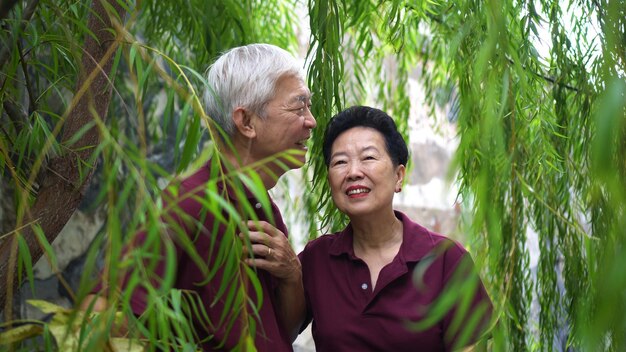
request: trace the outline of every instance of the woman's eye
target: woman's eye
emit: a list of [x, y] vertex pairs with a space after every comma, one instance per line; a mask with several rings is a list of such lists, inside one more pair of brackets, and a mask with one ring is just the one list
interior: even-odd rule
[[343, 160], [340, 160], [333, 162], [332, 166], [333, 164], [333, 166], [345, 164], [345, 161]]

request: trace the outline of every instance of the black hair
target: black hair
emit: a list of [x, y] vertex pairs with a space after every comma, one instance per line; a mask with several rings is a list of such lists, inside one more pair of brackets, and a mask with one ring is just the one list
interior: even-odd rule
[[387, 151], [394, 165], [407, 165], [408, 155], [408, 149], [405, 141], [402, 136], [398, 131], [394, 120], [386, 113], [378, 109], [366, 106], [353, 106], [344, 110], [332, 117], [325, 130], [323, 146], [323, 153], [325, 164], [329, 167], [331, 150], [333, 143], [339, 135], [348, 130], [355, 127], [365, 127], [372, 128], [381, 133], [384, 137]]

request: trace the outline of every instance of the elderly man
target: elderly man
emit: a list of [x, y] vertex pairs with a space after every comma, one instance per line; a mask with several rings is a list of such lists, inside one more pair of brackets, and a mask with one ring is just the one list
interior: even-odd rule
[[[161, 219], [169, 229], [167, 239], [171, 239], [176, 253], [176, 270], [173, 287], [192, 294], [206, 313], [192, 317], [196, 333], [204, 350], [240, 350], [252, 343], [246, 336], [254, 336], [254, 347], [259, 351], [292, 351], [291, 343], [297, 335], [305, 307], [300, 263], [287, 239], [287, 231], [280, 212], [267, 193], [277, 182], [278, 178], [290, 169], [298, 168], [305, 162], [306, 142], [317, 123], [310, 111], [310, 92], [306, 85], [302, 68], [296, 59], [283, 49], [268, 44], [253, 44], [228, 50], [210, 67], [207, 77], [208, 84], [204, 97], [205, 109], [217, 128], [221, 152], [213, 156], [209, 162], [191, 175], [176, 183], [163, 197], [170, 210]], [[255, 268], [262, 293], [262, 302], [257, 313], [249, 309], [234, 310], [228, 296], [219, 290], [225, 280], [230, 280], [229, 288], [247, 294], [255, 305], [261, 302], [253, 284], [243, 275], [235, 276], [223, 267], [229, 260], [217, 254], [221, 244], [239, 236], [244, 237], [248, 236], [252, 245], [234, 248], [226, 257], [242, 253], [246, 264]], [[133, 289], [130, 301], [134, 314], [140, 315], [152, 308], [150, 285], [141, 284]], [[157, 261], [145, 265], [155, 275], [147, 275], [151, 284], [158, 288], [160, 278], [165, 276], [166, 256], [162, 254]], [[265, 188], [261, 195], [252, 192], [237, 175], [253, 169]], [[102, 296], [90, 295], [82, 305], [83, 309], [104, 310], [107, 302]], [[217, 214], [207, 211], [206, 206], [217, 194], [231, 206]], [[140, 232], [132, 246], [147, 243], [148, 235]], [[248, 232], [234, 222], [235, 218], [247, 221]], [[128, 276], [121, 286], [129, 285]], [[230, 315], [224, 320], [224, 310]]]

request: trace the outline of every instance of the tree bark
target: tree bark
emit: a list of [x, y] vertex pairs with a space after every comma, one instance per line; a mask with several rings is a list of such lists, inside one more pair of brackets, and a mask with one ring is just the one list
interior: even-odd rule
[[[112, 57], [118, 45], [116, 30], [112, 30], [113, 20], [124, 18], [125, 9], [115, 0], [92, 0], [92, 12], [88, 22], [88, 28], [94, 36], [86, 35], [80, 73], [76, 87], [73, 103], [65, 121], [61, 140], [65, 142], [71, 138], [84, 126], [97, 118], [105, 120], [111, 98], [112, 84], [109, 75], [112, 65]], [[66, 145], [69, 151], [49, 161], [44, 181], [39, 190], [35, 203], [21, 224], [36, 224], [40, 226], [48, 242], [53, 242], [78, 206], [96, 167], [96, 161], [89, 161], [94, 149], [99, 143], [101, 138], [98, 128], [94, 126], [85, 133], [72, 145]], [[4, 307], [6, 321], [11, 321], [13, 295], [21, 284], [16, 280], [17, 236], [13, 234], [0, 242], [0, 309]], [[37, 262], [43, 254], [43, 250], [34, 233], [32, 226], [25, 226], [21, 232], [28, 245], [33, 263]], [[110, 14], [106, 8], [112, 9]]]

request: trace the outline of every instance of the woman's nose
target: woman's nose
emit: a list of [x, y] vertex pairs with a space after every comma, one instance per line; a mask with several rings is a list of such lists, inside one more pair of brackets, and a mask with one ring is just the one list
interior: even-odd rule
[[359, 162], [350, 162], [348, 166], [347, 173], [347, 177], [350, 179], [359, 179], [363, 177], [363, 174], [360, 166], [361, 166]]

